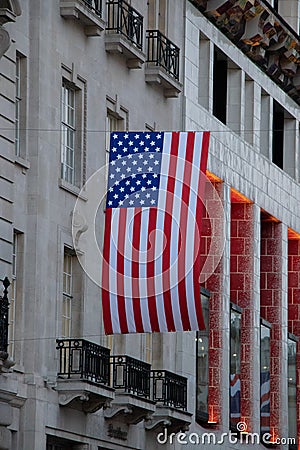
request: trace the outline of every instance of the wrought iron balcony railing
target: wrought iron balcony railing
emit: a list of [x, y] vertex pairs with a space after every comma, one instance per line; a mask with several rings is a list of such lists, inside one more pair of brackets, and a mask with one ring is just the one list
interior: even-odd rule
[[3, 292], [3, 296], [0, 296], [0, 353], [2, 352], [7, 353], [8, 343], [8, 315], [9, 309], [8, 292], [8, 288], [10, 284], [10, 283], [7, 277], [3, 280], [3, 285], [4, 289]]
[[90, 8], [94, 13], [101, 17], [102, 17], [102, 0], [82, 0], [84, 4]]
[[187, 407], [187, 380], [186, 378], [165, 370], [160, 371], [158, 370], [152, 370], [151, 373], [152, 378], [153, 398], [154, 402], [160, 403], [166, 406], [172, 407], [186, 411]]
[[58, 376], [69, 378], [80, 377], [78, 378], [101, 384], [108, 385], [110, 381], [110, 350], [94, 343], [92, 343], [83, 339], [57, 339], [57, 348], [59, 351], [59, 367]]
[[105, 31], [119, 33], [124, 35], [131, 43], [141, 50], [143, 46], [143, 16], [136, 10], [124, 0], [107, 0], [107, 20], [108, 24]]
[[123, 355], [121, 356], [112, 356], [111, 358], [113, 370], [113, 387], [117, 390], [121, 390], [126, 393], [130, 393], [145, 398], [150, 398], [150, 379], [151, 365], [144, 362], [128, 356]]
[[147, 62], [159, 66], [163, 67], [169, 75], [177, 80], [179, 79], [179, 59], [180, 49], [158, 30], [147, 30], [146, 39], [147, 37]]

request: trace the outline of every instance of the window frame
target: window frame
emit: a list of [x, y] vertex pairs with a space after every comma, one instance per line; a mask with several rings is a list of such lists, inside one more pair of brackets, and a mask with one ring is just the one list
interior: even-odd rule
[[[260, 431], [261, 435], [265, 434], [270, 432], [270, 425], [268, 431], [267, 429], [262, 427], [262, 415], [261, 406], [262, 404], [261, 399], [262, 377], [262, 331], [263, 327], [269, 330], [269, 383], [271, 383], [271, 336], [272, 324], [266, 320], [262, 318], [261, 317], [260, 324], [260, 398]], [[270, 403], [270, 410], [269, 421], [271, 417], [271, 401]], [[271, 385], [269, 390], [270, 396], [270, 401], [271, 399]]]
[[17, 276], [18, 254], [18, 245], [19, 247], [18, 238], [18, 233], [14, 230], [13, 234], [12, 251], [12, 271], [11, 275], [10, 296], [9, 301], [8, 324], [8, 353], [13, 359], [15, 355], [15, 342], [16, 320], [16, 313], [17, 291]]
[[[290, 379], [290, 373], [289, 366], [290, 368], [289, 359], [289, 343], [292, 342], [295, 344], [296, 348], [295, 357], [296, 355], [295, 366], [295, 386], [296, 402], [295, 400], [296, 411], [297, 413], [297, 348], [299, 340], [300, 339], [296, 336], [290, 333], [288, 333], [288, 356], [287, 360], [288, 366], [287, 370], [288, 374], [287, 382], [288, 396], [288, 431], [289, 429], [288, 436], [291, 438], [295, 437], [296, 441], [296, 444], [289, 444], [289, 450], [297, 450], [298, 446], [297, 425], [297, 414], [291, 415], [289, 403], [289, 397]], [[291, 434], [290, 421], [291, 416], [295, 419], [296, 417], [296, 436], [292, 436]]]
[[[208, 313], [206, 319], [206, 323], [207, 329], [198, 331], [197, 330], [195, 339], [196, 343], [196, 384], [195, 388], [196, 402], [196, 415], [195, 413], [197, 423], [203, 425], [207, 425], [209, 418], [209, 405], [208, 401], [209, 381], [209, 333], [210, 329], [209, 324], [209, 310], [210, 312], [209, 304], [211, 293], [206, 288], [201, 287], [200, 293], [201, 297], [202, 310], [203, 312], [203, 305], [202, 296], [206, 299], [208, 308], [207, 309]], [[202, 339], [203, 337], [207, 339], [207, 348], [206, 375], [206, 379], [205, 383], [199, 383], [199, 369], [198, 365], [199, 345], [200, 341], [202, 344]], [[207, 402], [206, 400], [207, 411], [202, 411], [198, 408], [198, 404], [199, 398], [198, 393], [199, 385], [207, 387]]]
[[[61, 178], [68, 183], [72, 185], [76, 185], [76, 170], [75, 163], [77, 140], [77, 120], [76, 114], [77, 110], [76, 91], [76, 87], [70, 82], [63, 78], [61, 89]], [[68, 163], [68, 158], [66, 154], [67, 149], [71, 150], [72, 156], [72, 161]], [[69, 144], [68, 137], [64, 137], [69, 135], [72, 136], [72, 147], [67, 144]], [[69, 110], [71, 110], [73, 118], [72, 122], [68, 120]], [[69, 96], [71, 93], [73, 100], [73, 105], [69, 103]], [[70, 178], [66, 173], [68, 169], [72, 172]], [[67, 96], [67, 102], [64, 101]]]
[[[239, 342], [239, 374], [241, 373], [241, 340], [242, 318], [242, 312], [243, 312], [242, 308], [235, 304], [231, 302], [230, 305], [230, 328], [229, 349], [229, 372], [230, 370], [229, 377], [229, 406], [230, 404], [231, 396], [231, 358], [232, 354], [231, 333], [231, 316], [232, 312], [233, 312], [240, 315], [240, 326], [239, 333], [240, 331]], [[232, 422], [231, 413], [231, 407], [230, 405], [229, 407], [229, 420], [230, 430], [235, 432], [238, 431], [236, 427], [236, 424]], [[240, 399], [240, 413], [241, 411], [241, 397]], [[241, 390], [240, 388], [240, 392], [241, 394]], [[241, 384], [241, 379], [240, 382]], [[241, 414], [240, 417], [241, 419]]]
[[[74, 256], [71, 250], [65, 247], [63, 257], [63, 269], [62, 274], [63, 278], [62, 283], [62, 298], [61, 321], [61, 334], [63, 338], [71, 338], [72, 334], [72, 316], [73, 282], [73, 258]], [[70, 262], [70, 272], [65, 272], [65, 262], [68, 258]], [[69, 277], [69, 289], [65, 289], [65, 278]], [[65, 333], [66, 329], [69, 332]], [[66, 310], [69, 314], [65, 313]]]
[[16, 50], [15, 69], [15, 138], [15, 154], [16, 162], [20, 162], [20, 165], [26, 157], [26, 144], [27, 102], [27, 68], [26, 64], [27, 59], [23, 54]]

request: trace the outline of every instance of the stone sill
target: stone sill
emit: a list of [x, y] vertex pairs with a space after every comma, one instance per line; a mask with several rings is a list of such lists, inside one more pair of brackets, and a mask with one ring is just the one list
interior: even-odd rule
[[85, 201], [89, 200], [87, 198], [79, 187], [76, 186], [69, 183], [63, 179], [60, 178], [59, 181], [59, 187], [64, 190], [65, 190], [70, 193], [83, 200]]

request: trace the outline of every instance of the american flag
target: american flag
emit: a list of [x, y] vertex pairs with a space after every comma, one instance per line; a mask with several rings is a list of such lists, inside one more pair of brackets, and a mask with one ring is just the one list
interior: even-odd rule
[[110, 152], [104, 238], [102, 278], [102, 299], [105, 334], [181, 331], [205, 329], [201, 307], [199, 278], [200, 274], [200, 239], [202, 208], [205, 186], [204, 175], [206, 168], [209, 138], [209, 132], [113, 132], [110, 139]]

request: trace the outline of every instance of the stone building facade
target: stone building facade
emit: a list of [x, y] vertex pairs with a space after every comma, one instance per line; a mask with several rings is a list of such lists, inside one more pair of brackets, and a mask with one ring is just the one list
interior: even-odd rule
[[[1, 301], [9, 301], [7, 347], [1, 334], [0, 373], [0, 449], [20, 450], [65, 449], [104, 450], [208, 447], [210, 438], [218, 448], [245, 448], [248, 438], [260, 439], [262, 435], [277, 448], [297, 448], [297, 443], [283, 441], [300, 433], [299, 389], [300, 286], [299, 137], [299, 1], [280, 0], [271, 5], [262, 0], [226, 2], [219, 0], [130, 0], [55, 0], [51, 2], [6, 0], [0, 4], [0, 21], [5, 37], [0, 44], [1, 116], [0, 135], [0, 213], [0, 278], [11, 282]], [[207, 326], [206, 331], [105, 337], [101, 315], [100, 288], [84, 272], [76, 256], [87, 225], [74, 212], [76, 200], [89, 203], [82, 186], [107, 162], [109, 132], [119, 130], [211, 130], [211, 137], [207, 176], [214, 189], [208, 191], [202, 234], [203, 273], [201, 300]], [[105, 211], [100, 203], [96, 226], [101, 240]], [[104, 169], [97, 185], [100, 199], [105, 195], [106, 174]], [[204, 263], [209, 257], [216, 263], [209, 272]], [[239, 438], [238, 444], [224, 434], [230, 432]], [[2, 312], [0, 327], [5, 328], [5, 316]], [[214, 234], [222, 237], [215, 246]], [[72, 222], [76, 232], [73, 243]], [[261, 441], [254, 448], [264, 448]]]

